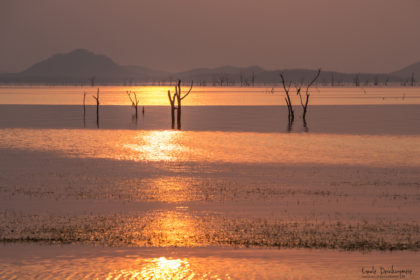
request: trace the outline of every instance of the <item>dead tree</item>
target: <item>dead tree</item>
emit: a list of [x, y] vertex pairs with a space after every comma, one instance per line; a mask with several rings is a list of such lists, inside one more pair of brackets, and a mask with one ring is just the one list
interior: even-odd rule
[[[135, 115], [136, 121], [138, 118], [138, 109], [139, 99], [137, 97], [136, 93], [131, 91], [128, 91], [126, 92], [131, 102], [132, 106], [135, 110]], [[143, 108], [143, 115], [144, 113], [144, 106]], [[133, 94], [133, 98], [132, 96]]]
[[378, 76], [374, 76], [374, 83], [373, 81], [374, 85], [374, 86], [378, 86], [379, 84], [379, 80]]
[[193, 82], [192, 80], [190, 88], [187, 93], [182, 96], [181, 84], [181, 80], [178, 80], [178, 84], [177, 85], [178, 89], [176, 93], [177, 105], [177, 129], [181, 130], [181, 107], [182, 109], [181, 103], [183, 99], [184, 99], [190, 94], [193, 87]]
[[384, 84], [387, 88], [389, 80], [391, 78], [387, 77], [386, 78], [384, 82]]
[[87, 93], [85, 90], [83, 97], [83, 121], [85, 127], [86, 111], [85, 102]]
[[175, 127], [175, 109], [177, 112], [177, 129], [181, 130], [181, 122], [182, 104], [182, 100], [186, 98], [191, 92], [193, 87], [193, 80], [191, 83], [190, 90], [189, 88], [188, 92], [183, 95], [182, 96], [181, 84], [181, 80], [178, 80], [178, 82], [175, 86], [175, 93], [172, 95], [169, 89], [168, 94], [168, 98], [170, 102], [171, 110], [171, 126], [173, 130]]
[[354, 79], [354, 83], [356, 87], [359, 87], [360, 85], [360, 79], [359, 74], [356, 74]]
[[96, 117], [97, 122], [97, 126], [99, 129], [99, 107], [100, 103], [99, 98], [99, 87], [97, 90], [97, 94], [96, 96], [92, 96], [96, 101], [96, 113], [97, 119]]
[[171, 95], [171, 91], [169, 89], [168, 92], [168, 97], [170, 102], [171, 110], [171, 128], [174, 129], [175, 127], [175, 101], [177, 94], [177, 88], [175, 85], [175, 91], [174, 95]]
[[285, 92], [286, 97], [285, 98], [288, 110], [288, 117], [289, 123], [292, 123], [294, 120], [294, 113], [293, 108], [290, 97], [289, 93], [291, 84], [291, 81], [287, 86], [286, 83], [285, 79], [282, 72], [280, 75], [282, 82], [283, 88]]
[[314, 84], [319, 77], [321, 72], [321, 68], [320, 70], [319, 68], [315, 76], [306, 87], [305, 94], [305, 101], [303, 100], [301, 88], [299, 87], [297, 90], [297, 95], [299, 96], [301, 105], [303, 110], [302, 117], [305, 127], [306, 125], [306, 118], [307, 108], [309, 100], [310, 95], [309, 91], [310, 87]]

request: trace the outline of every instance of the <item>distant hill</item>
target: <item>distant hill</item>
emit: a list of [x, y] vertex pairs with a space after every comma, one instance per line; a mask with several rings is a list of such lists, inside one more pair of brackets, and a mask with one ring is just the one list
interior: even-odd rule
[[413, 74], [415, 75], [413, 76], [419, 80], [420, 80], [420, 62], [413, 64], [406, 67], [400, 70], [393, 72], [392, 74], [399, 77], [406, 79], [410, 79]]
[[[33, 83], [70, 84], [91, 83], [93, 80], [98, 83], [126, 84], [148, 82], [172, 82], [177, 79], [188, 80], [194, 80], [197, 84], [206, 85], [240, 85], [247, 86], [263, 83], [267, 84], [280, 83], [279, 72], [283, 73], [287, 80], [296, 83], [302, 83], [312, 79], [317, 70], [301, 69], [291, 69], [265, 70], [257, 66], [241, 67], [227, 66], [212, 68], [199, 68], [177, 73], [170, 73], [135, 65], [125, 66], [119, 65], [107, 56], [94, 53], [85, 49], [78, 49], [68, 53], [56, 54], [38, 63], [19, 73], [0, 73], [0, 83]], [[323, 70], [317, 83], [328, 85], [357, 84], [361, 86], [368, 85], [384, 85], [391, 83], [409, 84], [413, 73], [416, 80], [420, 80], [420, 62], [388, 74], [362, 73], [345, 73]]]
[[85, 49], [78, 49], [71, 52], [62, 54], [56, 54], [42, 61], [37, 63], [25, 70], [19, 73], [5, 74], [0, 79], [4, 81], [34, 83], [40, 82], [43, 83], [75, 83], [90, 82], [93, 78], [96, 82], [103, 83], [107, 83], [122, 82], [138, 80], [147, 80], [157, 76], [160, 78], [165, 72], [152, 70], [144, 67], [134, 66], [122, 66], [116, 63], [105, 55], [96, 54]]
[[74, 77], [76, 78], [97, 76], [102, 77], [116, 77], [128, 75], [128, 71], [123, 68], [104, 55], [98, 55], [84, 49], [78, 49], [66, 54], [57, 54], [47, 59], [35, 64], [26, 70], [20, 73], [21, 76], [36, 77]]

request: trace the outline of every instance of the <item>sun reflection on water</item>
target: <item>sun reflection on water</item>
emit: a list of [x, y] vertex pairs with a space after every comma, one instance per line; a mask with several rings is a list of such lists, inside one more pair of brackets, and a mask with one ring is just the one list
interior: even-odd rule
[[293, 134], [271, 133], [172, 131], [91, 130], [63, 129], [0, 129], [0, 148], [48, 152], [56, 152], [62, 156], [68, 157], [113, 159], [140, 162], [166, 162], [231, 163], [276, 163], [299, 164], [339, 164], [369, 166], [420, 166], [419, 135], [358, 135], [324, 134]]
[[161, 258], [156, 258], [148, 260], [148, 262], [143, 268], [140, 272], [141, 279], [191, 279], [195, 276], [193, 272], [190, 268], [190, 265], [187, 260], [177, 259], [168, 259], [164, 257], [159, 257]]
[[150, 224], [146, 225], [144, 231], [150, 238], [149, 243], [163, 247], [174, 247], [183, 246], [190, 247], [202, 245], [203, 235], [204, 234], [200, 228], [200, 223], [198, 219], [193, 217], [188, 211], [187, 213], [188, 207], [178, 207], [176, 211], [165, 211], [161, 212], [159, 211], [151, 213], [153, 217]]
[[135, 137], [136, 144], [125, 144], [123, 147], [132, 151], [132, 156], [137, 159], [148, 161], [176, 161], [180, 156], [187, 148], [187, 147], [179, 143], [182, 132], [178, 131], [153, 131], [146, 134], [142, 133]]
[[210, 266], [207, 265], [204, 258], [177, 258], [165, 257], [150, 258], [137, 258], [124, 263], [118, 263], [118, 265], [122, 265], [126, 268], [116, 269], [112, 272], [108, 273], [104, 279], [150, 279], [159, 280], [163, 279], [168, 280], [191, 279], [232, 279], [229, 273], [216, 273], [213, 271], [218, 269], [223, 270], [223, 262], [215, 262]]
[[194, 200], [197, 196], [193, 190], [193, 180], [191, 179], [179, 177], [157, 177], [159, 178], [146, 179], [144, 181], [147, 187], [148, 198], [149, 197], [154, 200], [173, 203], [188, 201]]

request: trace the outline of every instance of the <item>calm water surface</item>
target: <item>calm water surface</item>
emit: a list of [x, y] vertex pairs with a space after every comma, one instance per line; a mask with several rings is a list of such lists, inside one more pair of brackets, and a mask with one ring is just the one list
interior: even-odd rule
[[[395, 253], [375, 253], [369, 254], [342, 252], [327, 250], [322, 251], [312, 250], [270, 250], [252, 249], [234, 250], [225, 248], [199, 249], [145, 249], [141, 250], [122, 248], [97, 248], [76, 246], [50, 247], [30, 246], [31, 250], [38, 253], [26, 252], [22, 258], [20, 251], [28, 249], [24, 246], [14, 245], [1, 248], [8, 251], [7, 258], [1, 259], [4, 266], [7, 270], [0, 271], [0, 277], [8, 277], [12, 278], [16, 276], [20, 279], [77, 279], [87, 276], [92, 279], [280, 279], [284, 280], [301, 279], [363, 279], [362, 268], [366, 269], [376, 267], [379, 276], [381, 267], [389, 270], [390, 268], [407, 270], [415, 264], [416, 253], [410, 252], [399, 253], [402, 257], [399, 261], [395, 261]], [[412, 273], [406, 272], [403, 279], [419, 279]], [[394, 280], [401, 275], [396, 272]]]
[[[315, 87], [312, 91], [310, 105], [364, 105], [369, 104], [373, 105], [392, 104], [420, 104], [420, 88], [402, 87], [375, 87], [345, 88]], [[202, 105], [206, 106], [213, 105], [223, 106], [230, 105], [248, 105], [252, 106], [263, 105], [285, 105], [283, 92], [277, 87], [257, 87], [253, 88], [235, 87], [194, 87], [192, 93], [182, 103], [186, 105]], [[97, 104], [91, 96], [96, 94], [97, 88], [87, 87], [75, 87], [67, 86], [63, 87], [29, 86], [20, 86], [14, 87], [0, 86], [0, 104], [37, 104], [60, 105], [81, 105], [83, 101], [83, 93], [87, 92], [86, 104], [90, 105]], [[117, 87], [109, 86], [102, 86], [100, 90], [102, 105], [131, 105], [130, 101], [126, 94], [127, 89], [136, 92], [140, 99], [140, 105], [169, 105], [167, 91], [173, 89], [167, 86], [161, 87], [157, 86], [135, 87], [121, 86]], [[296, 94], [291, 94], [293, 104], [299, 104]]]
[[[306, 128], [298, 116], [292, 129], [287, 128], [287, 114], [279, 88], [195, 88], [185, 102], [182, 131], [169, 130], [168, 87], [101, 87], [100, 125], [97, 129], [92, 96], [97, 89], [76, 87], [0, 87], [0, 236], [5, 244], [1, 251], [0, 278], [48, 278], [51, 272], [58, 278], [149, 279], [362, 279], [362, 266], [395, 266], [415, 271], [405, 279], [417, 279], [420, 269], [418, 254], [420, 235], [420, 90], [416, 88], [314, 88]], [[136, 121], [129, 105], [125, 90], [136, 90], [146, 110]], [[86, 120], [81, 119], [83, 91], [88, 91]], [[29, 247], [35, 242], [45, 244], [79, 244], [65, 247]]]
[[170, 131], [95, 130], [61, 129], [1, 129], [0, 134], [0, 147], [14, 149], [36, 151], [55, 152], [65, 157], [97, 158], [134, 161], [155, 162], [184, 162], [211, 163], [215, 162], [234, 163], [254, 163], [312, 164], [373, 166], [390, 167], [407, 166], [416, 167], [420, 166], [420, 135], [402, 136], [318, 134], [298, 134], [214, 132]]

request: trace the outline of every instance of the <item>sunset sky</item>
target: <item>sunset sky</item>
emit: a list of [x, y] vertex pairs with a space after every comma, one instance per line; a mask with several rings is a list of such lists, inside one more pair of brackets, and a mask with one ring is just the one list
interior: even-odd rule
[[77, 48], [84, 48], [107, 55], [122, 65], [138, 65], [175, 72], [198, 67], [214, 67], [226, 65], [244, 66], [258, 65], [267, 69], [315, 67], [346, 72], [390, 72], [420, 61], [420, 1], [416, 0], [220, 0], [91, 0], [87, 1], [27, 0], [0, 0], [0, 71], [18, 72], [58, 52], [67, 52]]

